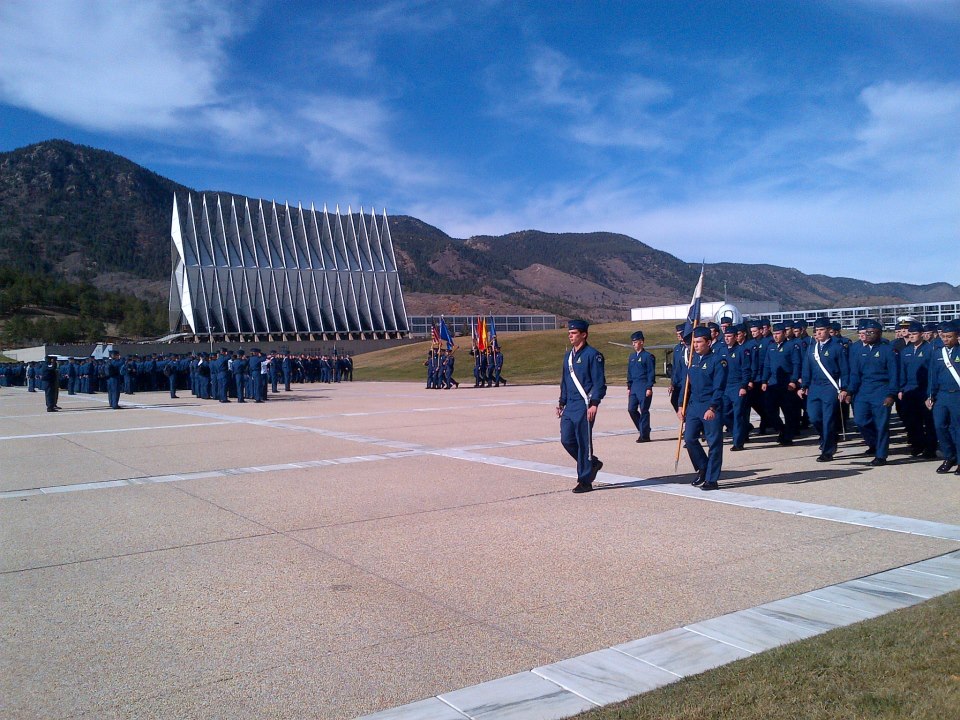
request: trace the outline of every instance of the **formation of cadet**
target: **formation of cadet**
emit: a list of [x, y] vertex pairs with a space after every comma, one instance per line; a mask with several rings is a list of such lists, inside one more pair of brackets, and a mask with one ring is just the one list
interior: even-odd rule
[[[492, 347], [480, 351], [475, 344], [469, 352], [473, 360], [474, 387], [499, 387], [508, 383], [502, 373], [504, 358], [502, 350], [495, 338]], [[461, 385], [453, 376], [455, 365], [457, 345], [447, 349], [435, 345], [428, 353], [423, 365], [426, 369], [426, 389], [446, 389], [457, 388]]]
[[482, 350], [475, 346], [471, 349], [470, 353], [474, 360], [473, 374], [475, 379], [475, 387], [498, 387], [502, 384], [506, 385], [507, 381], [502, 372], [504, 358], [501, 347], [494, 336], [492, 346]]
[[[685, 422], [684, 441], [696, 473], [693, 484], [716, 489], [722, 463], [723, 429], [730, 434], [730, 451], [743, 450], [751, 430], [762, 436], [774, 431], [779, 445], [789, 446], [808, 427], [819, 436], [819, 463], [834, 461], [839, 437], [858, 432], [874, 467], [887, 464], [890, 451], [891, 414], [895, 408], [902, 422], [910, 457], [943, 460], [935, 472], [945, 475], [956, 468], [960, 443], [960, 352], [957, 320], [938, 325], [906, 321], [898, 328], [896, 341], [884, 340], [880, 323], [869, 318], [860, 322], [856, 342], [842, 336], [840, 325], [822, 317], [813, 323], [814, 336], [810, 338], [806, 321], [772, 324], [762, 319], [735, 326], [731, 320], [694, 329], [691, 336], [684, 337], [684, 325], [678, 325], [669, 393], [672, 405]], [[645, 393], [641, 372], [642, 334], [636, 332], [632, 338], [636, 352], [628, 363], [629, 413], [643, 441], [642, 406], [634, 384]], [[758, 414], [760, 428], [753, 428], [749, 422], [751, 408]], [[682, 395], [689, 378], [689, 393], [685, 415]], [[710, 453], [704, 453], [699, 438], [706, 439]]]
[[598, 408], [606, 393], [604, 355], [588, 344], [589, 324], [583, 320], [571, 320], [568, 324], [568, 337], [571, 347], [565, 354], [561, 371], [560, 394], [556, 412], [560, 422], [561, 445], [577, 462], [577, 485], [573, 488], [574, 493], [585, 493], [593, 490], [593, 483], [603, 464], [593, 453], [592, 432]]
[[52, 354], [44, 362], [10, 363], [0, 366], [0, 386], [26, 386], [28, 392], [44, 391], [48, 410], [52, 412], [61, 409], [56, 405], [60, 389], [65, 389], [69, 395], [106, 393], [109, 407], [121, 410], [120, 396], [152, 391], [169, 391], [170, 398], [178, 398], [177, 391], [189, 390], [196, 397], [204, 399], [265, 402], [270, 384], [275, 394], [280, 381], [288, 392], [294, 383], [336, 383], [353, 380], [353, 358], [346, 354], [316, 355], [281, 353], [273, 350], [266, 354], [259, 349], [230, 351], [223, 347], [218, 353], [131, 355], [121, 359], [119, 351], [112, 351], [109, 358], [70, 358], [60, 363]]
[[458, 347], [454, 346], [450, 349], [435, 347], [430, 350], [424, 365], [427, 369], [427, 389], [450, 389], [454, 387], [459, 387], [459, 383], [453, 376], [455, 365], [455, 352]]

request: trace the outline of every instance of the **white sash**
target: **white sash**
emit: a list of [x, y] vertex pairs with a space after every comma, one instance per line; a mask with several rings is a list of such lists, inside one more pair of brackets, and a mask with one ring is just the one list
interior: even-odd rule
[[574, 351], [572, 348], [568, 355], [568, 368], [570, 376], [585, 404], [589, 406], [589, 401], [588, 396], [581, 384], [574, 371], [572, 358]]
[[952, 362], [947, 348], [944, 346], [942, 349], [942, 356], [945, 364], [948, 370], [960, 387], [960, 375], [954, 366], [953, 362]]
[[841, 391], [838, 383], [826, 369], [821, 359], [819, 352], [819, 343], [814, 344], [814, 357], [818, 365], [823, 373], [833, 386], [838, 393]]

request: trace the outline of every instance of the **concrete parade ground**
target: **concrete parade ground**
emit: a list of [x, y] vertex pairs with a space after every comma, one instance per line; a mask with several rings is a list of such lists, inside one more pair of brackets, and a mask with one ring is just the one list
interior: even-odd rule
[[225, 404], [156, 392], [121, 397], [122, 411], [108, 410], [105, 395], [60, 395], [61, 413], [45, 413], [42, 393], [0, 387], [0, 589], [3, 603], [0, 714], [3, 718], [352, 718], [383, 711], [381, 717], [560, 717], [598, 704], [561, 680], [545, 696], [575, 699], [565, 710], [523, 710], [505, 695], [476, 700], [483, 687], [508, 688], [557, 676], [532, 670], [935, 557], [942, 568], [960, 558], [960, 476], [935, 474], [938, 462], [912, 460], [897, 435], [888, 466], [870, 468], [858, 438], [843, 442], [834, 463], [816, 463], [816, 438], [807, 436], [791, 448], [753, 437], [744, 452], [725, 452], [720, 491], [693, 489], [685, 450], [674, 475], [677, 423], [664, 388], [655, 389], [653, 442], [638, 445], [626, 411], [627, 389], [612, 386], [599, 411], [594, 437], [596, 453], [605, 463], [593, 494], [574, 495], [574, 463], [559, 444], [555, 385], [428, 391], [419, 383], [357, 383], [299, 385], [264, 404]]

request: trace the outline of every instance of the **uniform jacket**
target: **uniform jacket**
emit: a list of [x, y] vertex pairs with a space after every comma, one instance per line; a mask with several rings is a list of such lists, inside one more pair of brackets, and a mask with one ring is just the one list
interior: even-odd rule
[[723, 397], [726, 385], [728, 365], [726, 360], [717, 352], [710, 352], [704, 355], [692, 353], [689, 371], [690, 396], [689, 406], [707, 406], [717, 412], [721, 411], [723, 404]]
[[[940, 392], [960, 392], [960, 388], [948, 369], [943, 357], [943, 348], [935, 350], [930, 367], [927, 396], [936, 400]], [[951, 349], [947, 349], [948, 356], [955, 370], [960, 376], [960, 344]]]
[[879, 342], [873, 345], [852, 343], [849, 354], [850, 374], [849, 393], [854, 394], [862, 392], [872, 395], [896, 396], [899, 391], [899, 380], [900, 376], [898, 356], [891, 344]]
[[639, 352], [632, 352], [629, 358], [627, 370], [627, 386], [630, 391], [639, 398], [643, 398], [648, 390], [652, 389], [655, 381], [655, 360], [653, 355], [644, 349]]
[[590, 345], [586, 344], [577, 352], [571, 347], [564, 356], [561, 379], [559, 406], [564, 407], [568, 405], [584, 407], [583, 399], [574, 383], [570, 377], [568, 359], [572, 357], [572, 364], [573, 370], [585, 392], [590, 406], [598, 406], [606, 393], [604, 358], [602, 354]]
[[[837, 381], [840, 389], [846, 389], [849, 384], [849, 365], [846, 351], [842, 343], [836, 338], [832, 337], [824, 343], [822, 352], [820, 352], [820, 361], [829, 374]], [[803, 362], [801, 374], [803, 387], [808, 389], [813, 385], [833, 387], [832, 383], [823, 373], [814, 355], [819, 343], [815, 340], [809, 344], [803, 356]]]

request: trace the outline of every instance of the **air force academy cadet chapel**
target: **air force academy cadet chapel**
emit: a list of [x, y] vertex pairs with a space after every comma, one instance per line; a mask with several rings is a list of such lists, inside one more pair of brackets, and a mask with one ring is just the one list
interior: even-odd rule
[[403, 338], [409, 329], [386, 211], [380, 216], [359, 214], [322, 211], [257, 199], [218, 194], [174, 195], [171, 227], [172, 265], [169, 313], [170, 331], [196, 337], [245, 340], [334, 340]]

